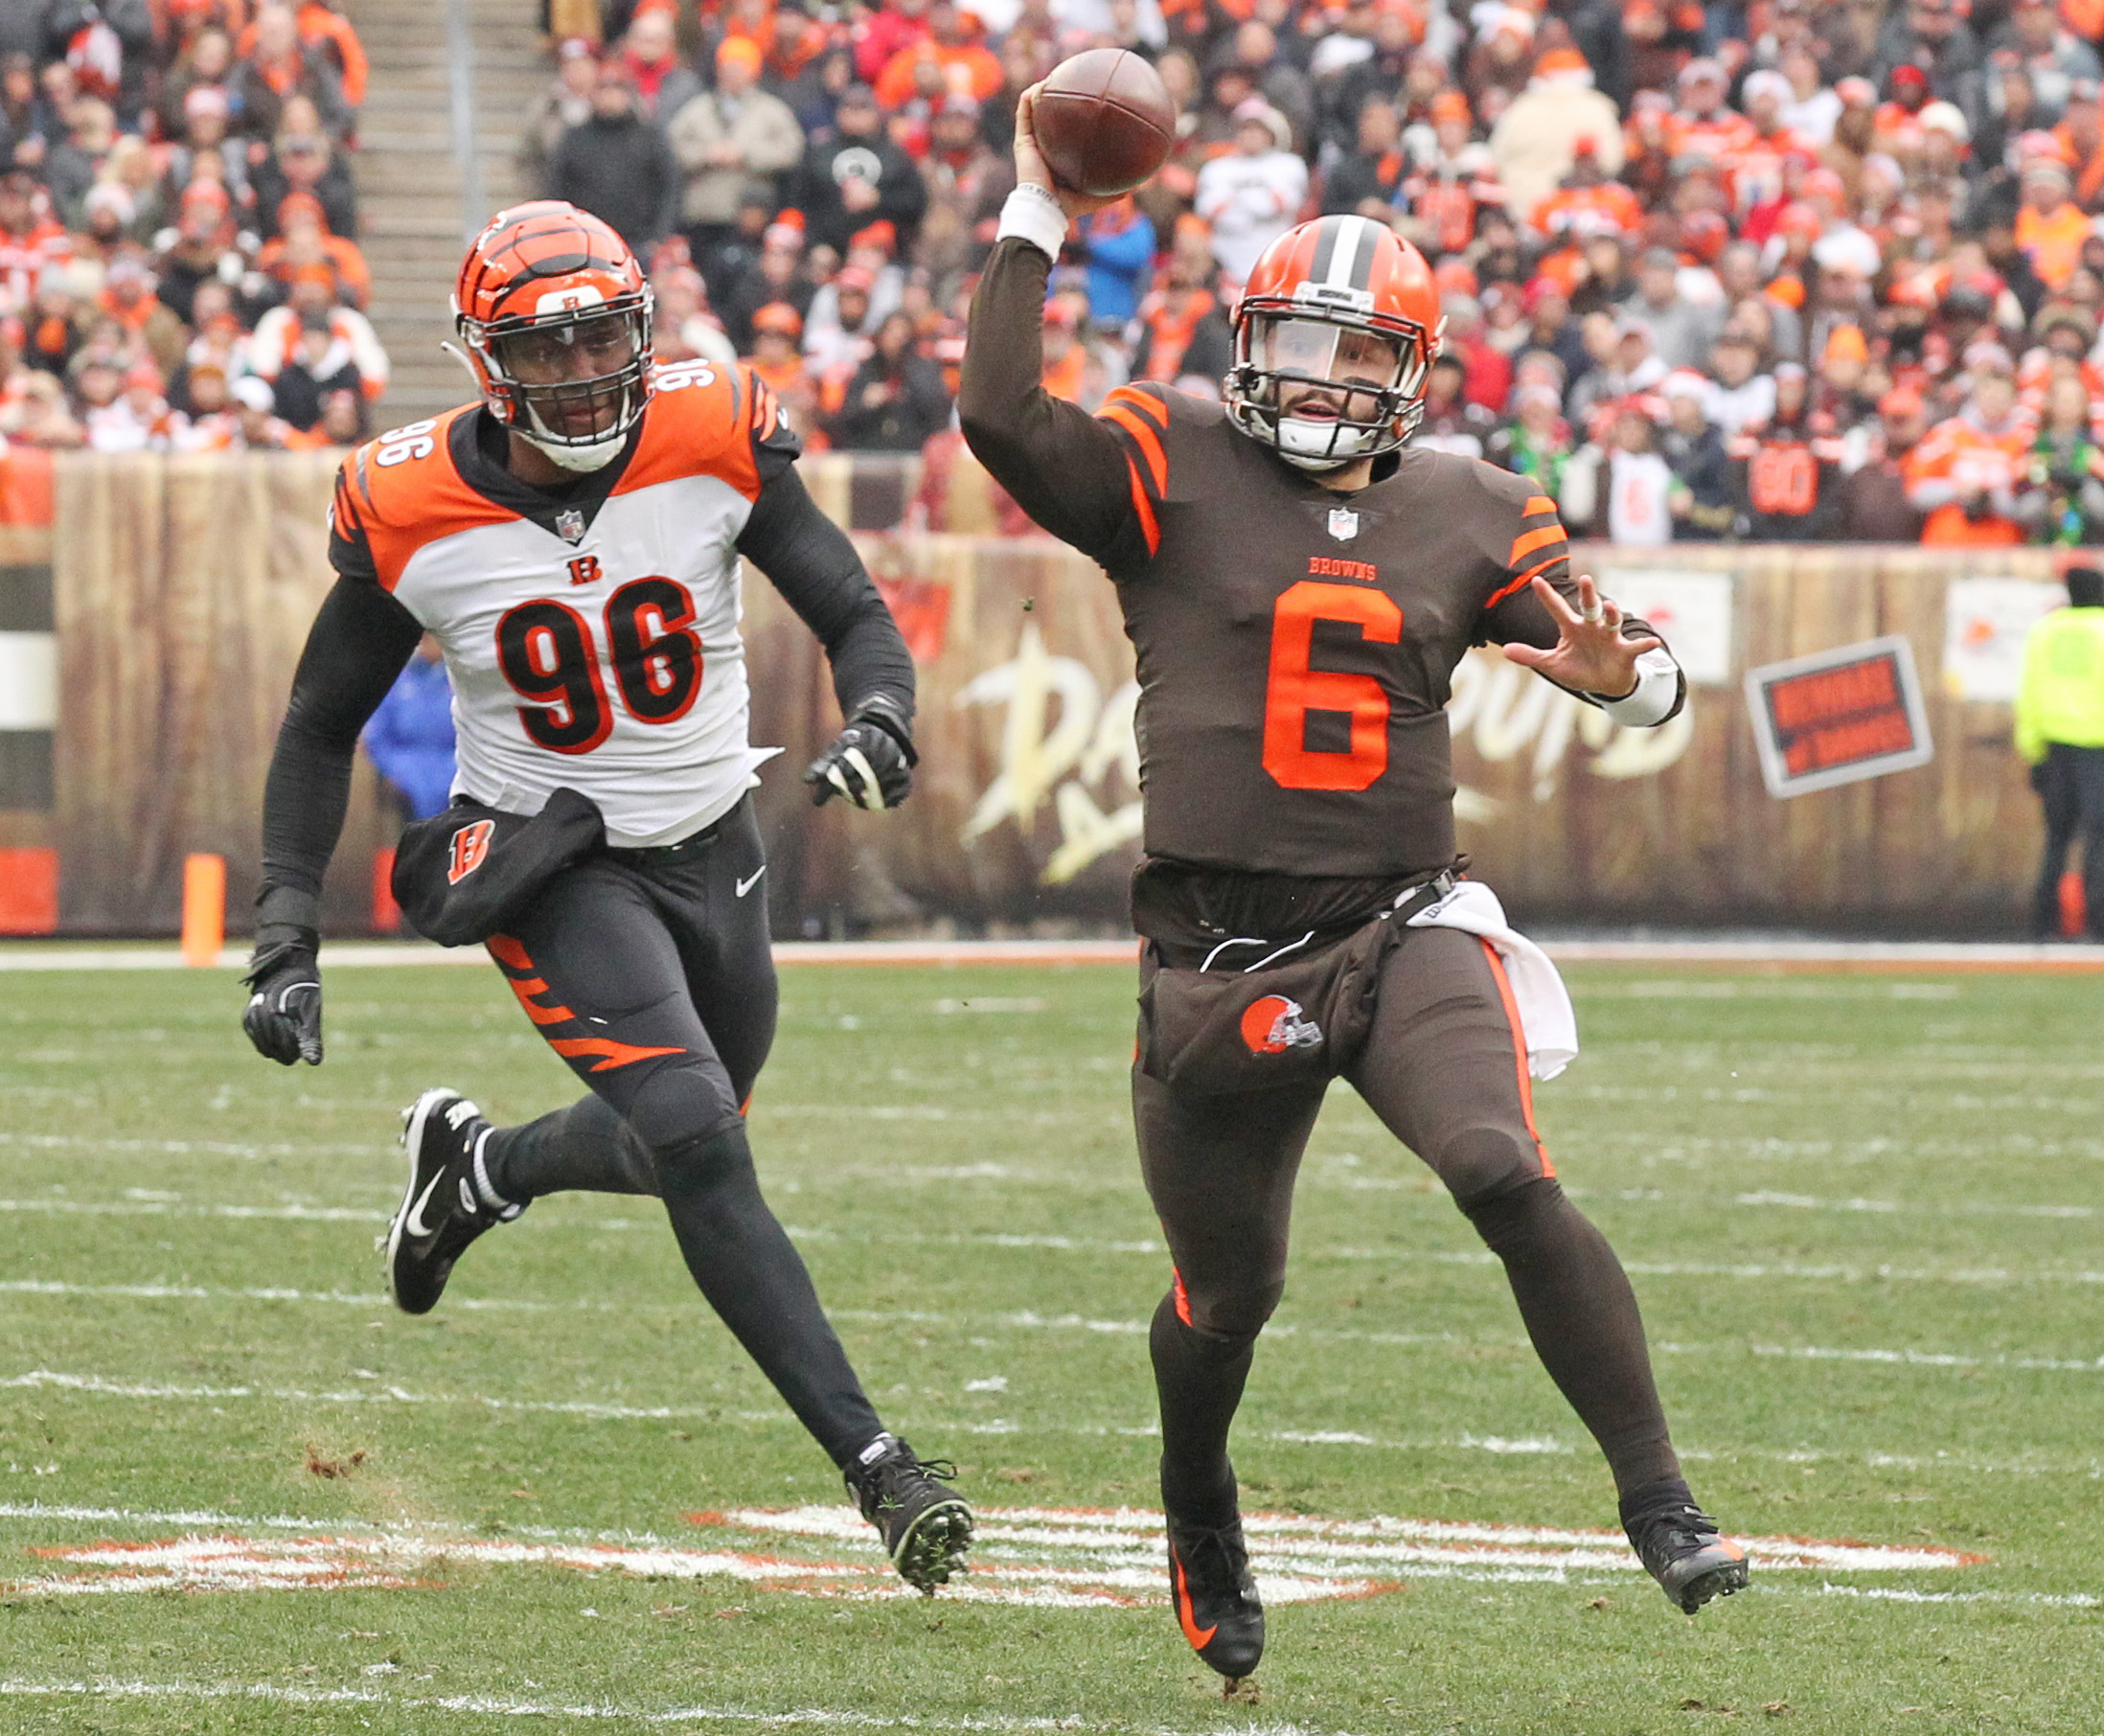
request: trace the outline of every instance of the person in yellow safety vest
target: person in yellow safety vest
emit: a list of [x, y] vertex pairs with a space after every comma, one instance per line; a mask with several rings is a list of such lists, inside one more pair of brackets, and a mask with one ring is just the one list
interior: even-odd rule
[[2091, 937], [2104, 941], [2104, 573], [2093, 567], [2073, 567], [2064, 575], [2070, 602], [2044, 617], [2027, 635], [2015, 708], [2015, 744], [2031, 767], [2030, 782], [2044, 803], [2047, 839], [2034, 900], [2032, 925], [2037, 938], [2047, 938], [2057, 930], [2058, 890], [2070, 845], [2079, 833], [2083, 843], [2087, 925]]

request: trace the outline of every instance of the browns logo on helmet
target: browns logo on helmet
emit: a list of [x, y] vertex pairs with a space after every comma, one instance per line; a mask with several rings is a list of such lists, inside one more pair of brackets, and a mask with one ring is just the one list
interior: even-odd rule
[[1381, 223], [1352, 214], [1301, 223], [1268, 246], [1252, 270], [1234, 316], [1234, 363], [1224, 383], [1224, 401], [1236, 426], [1299, 468], [1324, 470], [1396, 450], [1409, 438], [1422, 415], [1425, 388], [1444, 326], [1434, 274], [1417, 249]]
[[489, 411], [560, 466], [575, 472], [598, 469], [616, 455], [647, 405], [652, 310], [652, 291], [630, 248], [606, 221], [563, 201], [538, 200], [499, 212], [470, 246], [460, 268], [453, 298], [456, 327]]

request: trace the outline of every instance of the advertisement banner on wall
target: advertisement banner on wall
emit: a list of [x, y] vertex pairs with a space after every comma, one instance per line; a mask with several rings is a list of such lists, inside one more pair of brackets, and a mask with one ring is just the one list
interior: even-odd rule
[[1917, 766], [1931, 760], [1933, 750], [1910, 641], [1894, 635], [1749, 670], [1744, 682], [1766, 786], [1772, 796], [1789, 797]]
[[1732, 676], [1733, 642], [1733, 580], [1730, 574], [1626, 567], [1602, 569], [1597, 578], [1601, 590], [1626, 612], [1649, 623], [1665, 641], [1691, 685], [1729, 686]]
[[2012, 703], [2018, 689], [2024, 639], [2039, 618], [2067, 601], [2064, 585], [2018, 577], [1954, 578], [1946, 588], [1942, 684], [1945, 695], [1960, 700]]

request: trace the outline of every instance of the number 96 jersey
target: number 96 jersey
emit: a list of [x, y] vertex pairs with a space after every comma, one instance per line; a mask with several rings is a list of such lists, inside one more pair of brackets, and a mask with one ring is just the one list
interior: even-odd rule
[[620, 456], [555, 491], [528, 487], [506, 468], [502, 430], [471, 405], [387, 432], [345, 459], [331, 508], [331, 561], [346, 578], [378, 583], [439, 641], [451, 683], [457, 744], [456, 792], [508, 811], [537, 813], [555, 788], [577, 788], [601, 807], [610, 844], [632, 847], [675, 840], [711, 822], [735, 804], [768, 753], [751, 749], [737, 546], [764, 482], [792, 462], [799, 449], [770, 393], [744, 369], [688, 363], [657, 370], [651, 400]]

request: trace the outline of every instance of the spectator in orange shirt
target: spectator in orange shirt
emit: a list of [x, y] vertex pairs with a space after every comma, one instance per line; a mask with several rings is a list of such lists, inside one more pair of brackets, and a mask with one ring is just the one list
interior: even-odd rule
[[264, 244], [256, 257], [256, 268], [288, 287], [299, 266], [324, 264], [334, 272], [340, 299], [362, 310], [370, 300], [371, 271], [356, 243], [330, 234], [320, 200], [307, 192], [289, 193], [280, 203], [277, 215], [280, 236]]
[[888, 112], [899, 108], [915, 94], [919, 66], [930, 60], [941, 67], [944, 94], [968, 96], [983, 103], [1001, 90], [1005, 77], [1000, 60], [986, 48], [974, 16], [962, 12], [952, 0], [937, 0], [927, 9], [927, 36], [894, 53], [875, 81], [876, 100]]
[[2003, 545], [2023, 542], [2023, 532], [2014, 515], [2016, 494], [2027, 474], [2036, 421], [2018, 404], [2013, 364], [2005, 350], [1991, 342], [1973, 345], [1965, 356], [1972, 394], [1959, 414], [1935, 425], [1908, 457], [1906, 470], [1909, 502], [1928, 514], [1921, 540], [1927, 545]]
[[807, 369], [798, 347], [803, 329], [803, 319], [794, 307], [779, 301], [766, 305], [752, 314], [750, 323], [753, 344], [750, 365], [755, 376], [775, 392], [793, 428], [806, 436], [816, 430], [818, 388]]
[[[319, 51], [336, 72], [345, 103], [354, 110], [363, 106], [369, 79], [369, 59], [350, 20], [323, 0], [302, 0], [295, 20], [298, 38], [307, 48]], [[257, 37], [257, 25], [252, 21], [237, 38], [236, 51], [242, 58], [252, 55]]]
[[2033, 271], [2052, 290], [2064, 288], [2078, 263], [2083, 245], [2093, 232], [2092, 220], [2070, 196], [2071, 177], [2066, 166], [2051, 157], [2038, 156], [2025, 165], [2023, 174], [2023, 202], [2016, 216], [2015, 238], [2017, 246], [2030, 262]]
[[252, 26], [251, 47], [235, 68], [230, 81], [240, 131], [252, 138], [267, 139], [279, 130], [286, 104], [297, 95], [311, 100], [326, 130], [339, 141], [348, 136], [353, 120], [337, 73], [321, 52], [301, 42], [296, 13], [281, 0], [263, 0]]

